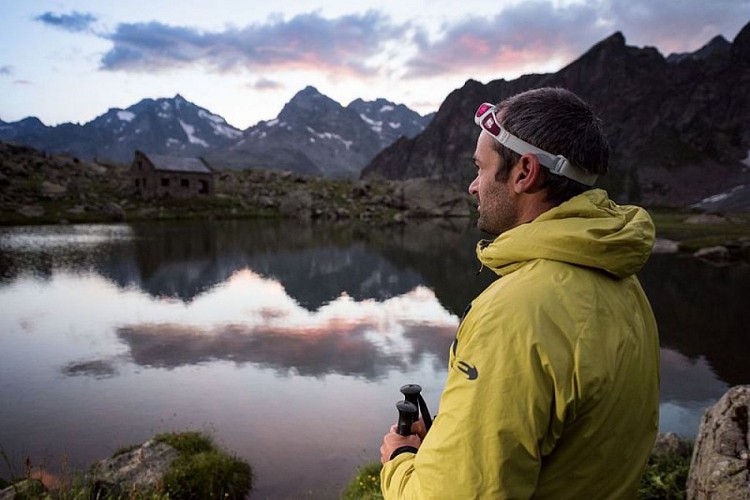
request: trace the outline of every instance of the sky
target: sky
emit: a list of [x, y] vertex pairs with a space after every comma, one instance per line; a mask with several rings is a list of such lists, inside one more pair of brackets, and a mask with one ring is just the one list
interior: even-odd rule
[[597, 42], [620, 30], [629, 46], [655, 46], [663, 55], [697, 50], [715, 36], [722, 35], [730, 42], [750, 19], [750, 0], [461, 0], [330, 0], [242, 0], [120, 0], [0, 0], [0, 121], [12, 122], [34, 115], [50, 126], [68, 122], [84, 124], [112, 108], [126, 108], [143, 99], [180, 96], [225, 118], [230, 125], [243, 129], [275, 117], [292, 96], [309, 84], [344, 106], [356, 98], [371, 100], [382, 97], [425, 114], [436, 111], [447, 95], [470, 79], [487, 82], [501, 78], [512, 79], [526, 73], [555, 72], [576, 59]]

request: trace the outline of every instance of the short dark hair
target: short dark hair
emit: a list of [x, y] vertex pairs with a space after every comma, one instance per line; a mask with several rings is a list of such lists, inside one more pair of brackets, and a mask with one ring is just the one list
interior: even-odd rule
[[[498, 104], [497, 116], [503, 126], [507, 131], [525, 141], [550, 153], [564, 155], [568, 160], [588, 173], [603, 175], [608, 171], [609, 146], [601, 121], [587, 104], [568, 89], [545, 87], [524, 92], [505, 99]], [[546, 199], [557, 205], [591, 188], [568, 178], [551, 173], [547, 168], [541, 168], [544, 176], [542, 188], [546, 190]], [[496, 141], [492, 141], [502, 160], [502, 164], [498, 174], [498, 180], [505, 181], [509, 178], [511, 168], [520, 160], [520, 155]]]

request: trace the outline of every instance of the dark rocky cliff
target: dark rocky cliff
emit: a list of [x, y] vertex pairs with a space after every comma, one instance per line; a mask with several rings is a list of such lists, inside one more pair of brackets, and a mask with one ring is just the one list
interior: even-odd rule
[[544, 86], [567, 87], [589, 103], [604, 122], [612, 149], [610, 174], [599, 183], [621, 201], [636, 201], [653, 205], [686, 205], [750, 182], [747, 159], [750, 146], [750, 23], [740, 31], [731, 44], [714, 44], [711, 51], [699, 50], [700, 57], [682, 57], [671, 63], [653, 47], [637, 48], [626, 45], [624, 36], [618, 32], [598, 43], [577, 60], [553, 74], [527, 75], [512, 81], [498, 80], [484, 84], [471, 80], [448, 96], [432, 122], [422, 134], [413, 139], [401, 139], [380, 153], [363, 171], [363, 176], [381, 176], [387, 178], [436, 177], [467, 185], [475, 173], [470, 161], [478, 131], [472, 119], [476, 107], [484, 101], [495, 102], [521, 91]]

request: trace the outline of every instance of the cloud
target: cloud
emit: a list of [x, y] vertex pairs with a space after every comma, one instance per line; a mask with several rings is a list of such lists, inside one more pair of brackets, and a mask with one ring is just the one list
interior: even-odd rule
[[29, 85], [33, 84], [33, 82], [28, 80], [20, 79], [16, 80], [15, 80], [11, 83], [15, 84], [20, 85]]
[[261, 78], [253, 83], [248, 85], [250, 88], [261, 91], [284, 89], [284, 85], [280, 82], [272, 80], [265, 78]]
[[[605, 31], [597, 26], [598, 10], [589, 4], [577, 4], [556, 8], [546, 2], [527, 2], [504, 10], [493, 17], [468, 17], [443, 27], [443, 36], [436, 40], [429, 40], [425, 34], [419, 32], [413, 37], [419, 51], [407, 64], [407, 77], [428, 77], [455, 72], [474, 72], [482, 69], [493, 72], [516, 71], [520, 68], [538, 66], [553, 58], [572, 58], [591, 42], [589, 38], [603, 35]], [[586, 26], [587, 30], [570, 29], [571, 26]]]
[[521, 3], [505, 9], [494, 16], [471, 16], [443, 26], [441, 36], [430, 40], [424, 32], [417, 31], [413, 38], [419, 52], [407, 62], [406, 77], [429, 77], [459, 72], [472, 76], [475, 72], [493, 73], [533, 71], [554, 60], [568, 62], [579, 56], [596, 43], [616, 31], [622, 31], [630, 44], [655, 45], [666, 55], [673, 51], [694, 51], [719, 32], [737, 32], [747, 20], [745, 0], [719, 0], [709, 3], [699, 0], [665, 0], [656, 4], [648, 0], [603, 0], [557, 6], [546, 0]]
[[[273, 368], [284, 374], [293, 371], [304, 376], [319, 376], [336, 373], [347, 376], [361, 376], [373, 380], [383, 377], [391, 369], [403, 369], [406, 363], [401, 354], [389, 354], [367, 337], [366, 332], [377, 325], [365, 319], [353, 320], [332, 319], [322, 324], [308, 327], [279, 327], [261, 326], [253, 327], [242, 324], [225, 325], [211, 329], [166, 323], [147, 323], [120, 327], [117, 331], [118, 336], [130, 349], [129, 355], [133, 362], [141, 366], [167, 368], [199, 364], [215, 360], [230, 361], [238, 364], [251, 363]], [[65, 373], [70, 375], [79, 374], [69, 369]]]
[[263, 24], [254, 24], [241, 29], [230, 28], [221, 32], [205, 32], [194, 28], [170, 26], [157, 22], [126, 24], [120, 24], [113, 33], [104, 36], [114, 43], [114, 47], [102, 57], [101, 66], [104, 70], [155, 71], [201, 63], [218, 72], [226, 72], [238, 69], [314, 70], [361, 75], [371, 74], [375, 71], [363, 62], [380, 53], [383, 42], [397, 37], [402, 30], [383, 15], [374, 11], [369, 11], [363, 14], [348, 15], [332, 19], [323, 18], [318, 13], [302, 14], [287, 20], [276, 17]]
[[5, 65], [7, 66], [0, 66], [0, 75], [8, 75], [6, 76], [12, 75], [13, 71], [13, 67], [11, 66]]
[[697, 50], [717, 34], [726, 32], [729, 40], [748, 22], [750, 11], [746, 0], [715, 0], [709, 3], [702, 0], [662, 0], [657, 3], [647, 0], [616, 0], [609, 4], [609, 14], [612, 24], [624, 33], [629, 43], [656, 46], [664, 54]]
[[63, 14], [57, 15], [50, 12], [47, 12], [36, 17], [34, 19], [48, 25], [67, 31], [76, 33], [88, 31], [91, 24], [95, 22], [97, 18], [91, 14], [87, 13], [80, 13], [75, 11], [69, 14]]

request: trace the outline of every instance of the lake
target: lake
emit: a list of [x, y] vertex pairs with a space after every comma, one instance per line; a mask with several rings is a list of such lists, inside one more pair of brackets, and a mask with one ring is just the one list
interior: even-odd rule
[[[162, 431], [205, 430], [224, 448], [250, 462], [257, 477], [252, 498], [335, 498], [360, 465], [379, 458], [380, 439], [395, 418], [400, 385], [418, 382], [433, 413], [437, 413], [440, 392], [445, 379], [448, 350], [465, 306], [494, 278], [488, 270], [479, 275], [473, 247], [481, 235], [467, 220], [425, 220], [388, 228], [370, 228], [349, 224], [303, 224], [292, 221], [169, 222], [0, 228], [0, 449], [11, 461], [0, 465], [0, 476], [9, 477], [8, 465], [21, 472], [24, 458], [55, 471], [63, 461], [80, 469], [124, 446], [139, 443]], [[676, 255], [653, 255], [640, 277], [654, 308], [660, 328], [662, 351], [660, 431], [694, 437], [703, 411], [733, 385], [750, 382], [747, 326], [750, 322], [750, 265], [719, 267]]]

